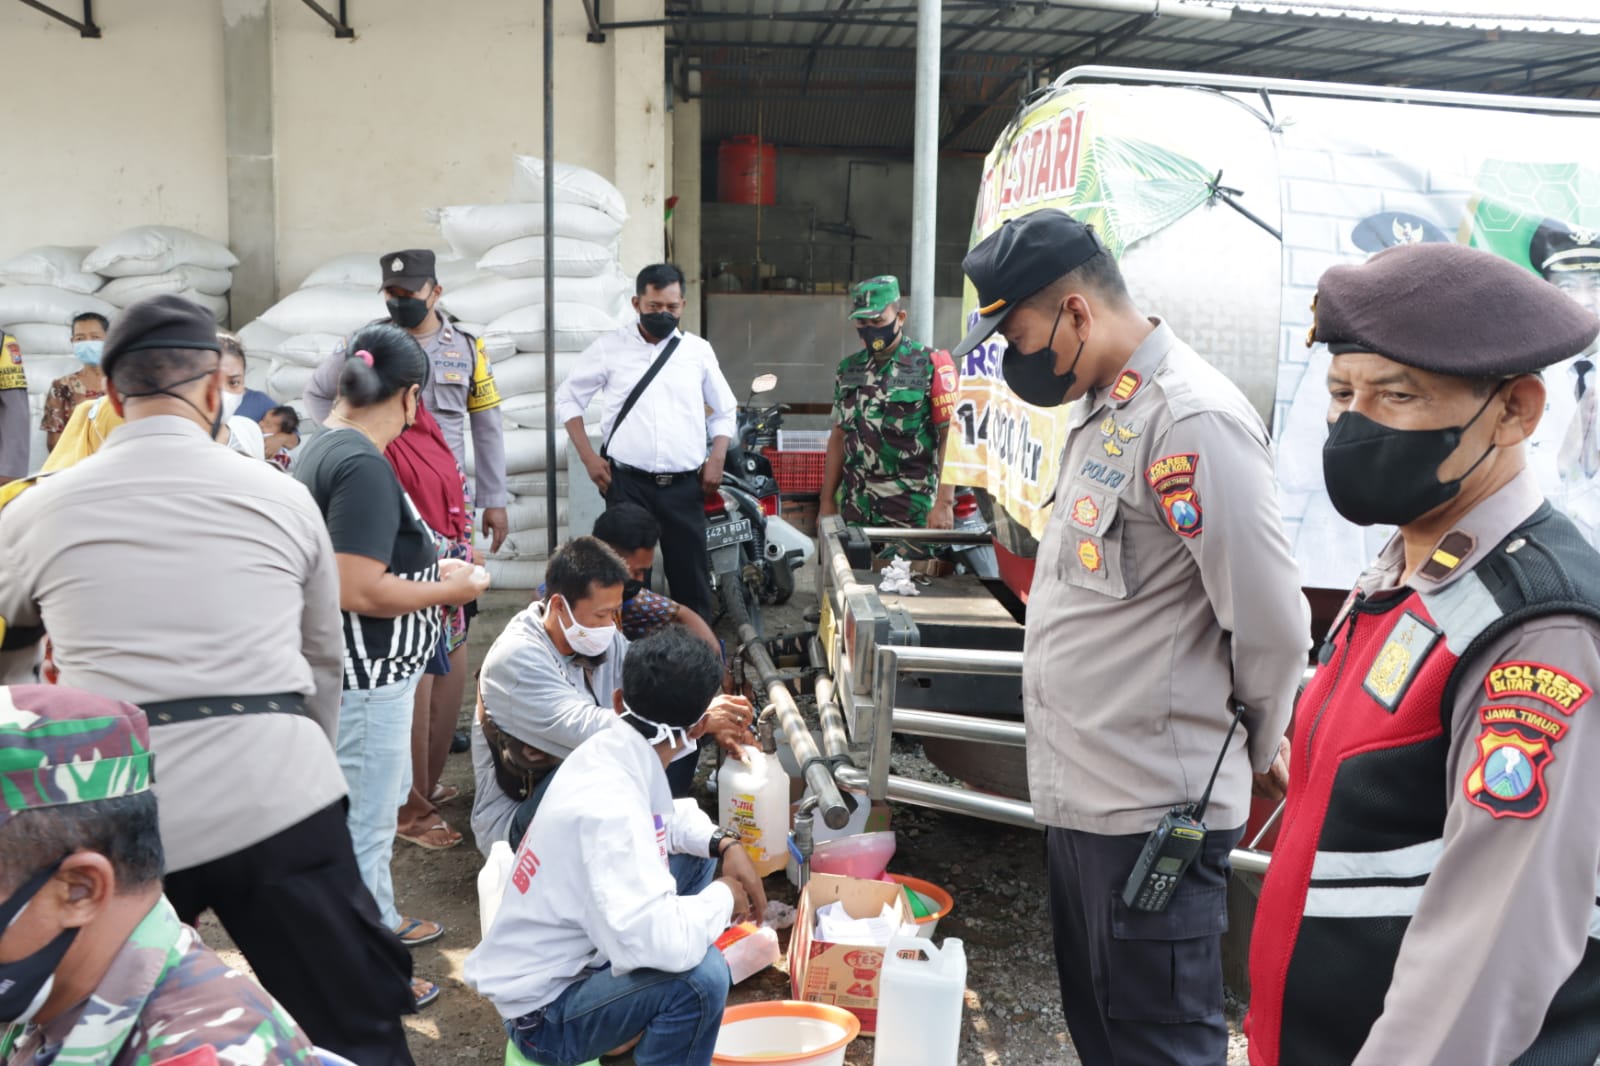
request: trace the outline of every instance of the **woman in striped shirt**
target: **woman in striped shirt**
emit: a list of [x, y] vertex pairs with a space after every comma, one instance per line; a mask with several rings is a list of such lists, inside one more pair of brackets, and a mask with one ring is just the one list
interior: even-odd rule
[[[430, 360], [407, 332], [386, 323], [365, 327], [352, 338], [339, 382], [339, 395], [324, 432], [301, 448], [294, 475], [309, 488], [326, 520], [339, 571], [344, 634], [344, 688], [337, 747], [349, 791], [349, 825], [362, 878], [374, 896], [381, 919], [411, 947], [442, 936], [440, 924], [413, 918], [402, 919], [395, 907], [390, 867], [398, 810], [409, 788], [411, 723], [414, 691], [440, 637], [440, 606], [460, 606], [477, 598], [488, 586], [487, 572], [456, 560], [439, 561], [433, 537], [384, 456], [384, 449], [416, 421], [419, 394], [430, 373]], [[439, 994], [432, 982], [413, 981], [419, 1006]]]

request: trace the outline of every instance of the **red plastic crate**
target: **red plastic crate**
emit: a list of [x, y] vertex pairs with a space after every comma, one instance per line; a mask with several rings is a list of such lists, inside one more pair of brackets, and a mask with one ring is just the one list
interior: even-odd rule
[[780, 451], [774, 448], [766, 448], [762, 453], [771, 464], [781, 492], [785, 494], [807, 494], [820, 492], [823, 483], [826, 451]]

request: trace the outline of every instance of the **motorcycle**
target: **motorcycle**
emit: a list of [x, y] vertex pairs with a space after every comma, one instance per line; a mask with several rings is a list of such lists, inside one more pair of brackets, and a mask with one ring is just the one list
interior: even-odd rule
[[771, 465], [761, 449], [774, 446], [784, 404], [756, 407], [754, 397], [776, 389], [777, 376], [765, 373], [752, 382], [749, 399], [737, 409], [735, 439], [730, 441], [719, 491], [705, 498], [706, 546], [713, 589], [727, 609], [737, 606], [760, 633], [760, 606], [782, 604], [792, 596], [795, 586], [794, 571], [805, 564], [815, 551], [814, 542], [782, 518], [781, 496]]

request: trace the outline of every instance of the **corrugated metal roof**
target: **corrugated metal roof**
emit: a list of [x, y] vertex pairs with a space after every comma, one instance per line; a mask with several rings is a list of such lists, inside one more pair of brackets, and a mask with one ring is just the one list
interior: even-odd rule
[[[1573, 17], [1571, 10], [1551, 9], [1550, 16], [1486, 14], [1488, 0], [1383, 0], [1290, 3], [1267, 0], [1162, 0], [1160, 14], [1096, 10], [1092, 0], [944, 0], [941, 137], [944, 150], [986, 152], [1024, 94], [1075, 65], [1104, 64], [1197, 72], [1536, 95], [1600, 97], [1600, 17]], [[909, 152], [913, 140], [915, 0], [674, 0], [670, 42], [701, 75], [704, 135], [709, 139], [757, 132], [779, 144]]]

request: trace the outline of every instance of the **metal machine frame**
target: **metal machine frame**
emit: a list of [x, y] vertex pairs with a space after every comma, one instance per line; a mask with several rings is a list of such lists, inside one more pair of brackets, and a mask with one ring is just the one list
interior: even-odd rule
[[[859, 616], [884, 614], [876, 587], [857, 581], [844, 548], [846, 528], [841, 518], [831, 515], [818, 523], [821, 544], [819, 592], [823, 615], [820, 636], [821, 652], [830, 676], [828, 687], [819, 694], [826, 757], [850, 759], [834, 767], [833, 777], [843, 787], [866, 792], [872, 800], [890, 800], [1022, 827], [1042, 828], [1028, 802], [957, 787], [926, 782], [892, 773], [890, 764], [891, 738], [896, 733], [1014, 747], [1026, 746], [1023, 723], [895, 706], [895, 694], [903, 673], [1021, 677], [1022, 653], [961, 648], [876, 646], [869, 627], [856, 628], [854, 655], [846, 654], [846, 630]], [[987, 535], [960, 532], [870, 528], [858, 531], [870, 541], [894, 540], [946, 544], [987, 543]], [[1270, 855], [1248, 846], [1235, 849], [1230, 858], [1235, 870], [1264, 874]], [[844, 728], [829, 729], [830, 711], [842, 715]], [[862, 662], [871, 662], [871, 676], [861, 678], [855, 673]], [[1248, 844], [1258, 844], [1265, 830]]]

